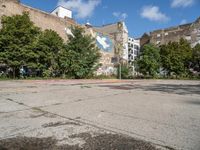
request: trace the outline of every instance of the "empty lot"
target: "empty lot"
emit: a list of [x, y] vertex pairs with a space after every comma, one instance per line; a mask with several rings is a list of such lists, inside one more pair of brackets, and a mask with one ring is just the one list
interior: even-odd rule
[[[99, 148], [103, 145], [106, 150], [112, 147], [122, 149], [134, 149], [134, 144], [141, 149], [149, 149], [164, 148], [169, 149], [200, 150], [200, 81], [153, 80], [132, 80], [128, 81], [110, 80], [40, 80], [30, 81], [26, 81], [0, 81], [0, 148], [10, 144], [10, 146], [28, 143], [30, 147], [36, 145], [40, 148], [49, 149], [49, 147], [40, 147], [46, 144], [52, 146], [52, 149], [77, 149], [77, 147], [88, 148]], [[106, 145], [105, 142], [114, 139]], [[39, 146], [37, 140], [41, 140]]]

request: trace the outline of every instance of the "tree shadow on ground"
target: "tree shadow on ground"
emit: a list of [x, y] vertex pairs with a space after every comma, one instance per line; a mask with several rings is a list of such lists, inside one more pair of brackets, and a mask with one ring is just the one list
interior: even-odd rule
[[126, 90], [132, 90], [137, 89], [135, 90], [152, 91], [166, 93], [172, 94], [187, 95], [195, 94], [200, 95], [200, 86], [199, 84], [195, 85], [189, 84], [161, 84], [143, 85], [139, 85], [127, 84], [123, 84], [121, 85], [100, 85], [100, 87], [107, 87], [111, 89]]
[[[73, 135], [68, 138], [72, 139], [75, 138], [79, 138], [84, 139], [85, 143], [81, 147], [78, 145], [59, 145], [57, 144], [58, 140], [51, 138], [45, 138], [25, 137], [19, 137], [8, 139], [0, 140], [0, 150], [52, 150], [104, 150], [130, 150], [128, 149], [137, 150], [157, 150], [161, 149], [156, 147], [150, 143], [145, 141], [139, 140], [133, 138], [115, 134], [101, 134], [97, 136], [92, 136], [91, 134], [87, 133], [83, 133], [81, 134]], [[162, 148], [167, 148], [171, 150], [173, 150], [173, 148], [163, 146], [165, 147]]]

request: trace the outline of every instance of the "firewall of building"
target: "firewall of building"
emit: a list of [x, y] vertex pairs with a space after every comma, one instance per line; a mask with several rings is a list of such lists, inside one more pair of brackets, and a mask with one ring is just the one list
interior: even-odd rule
[[[59, 6], [54, 10], [50, 13], [45, 12], [25, 5], [21, 4], [19, 0], [0, 0], [0, 17], [4, 16], [2, 15], [10, 16], [18, 14], [22, 14], [24, 12], [28, 12], [31, 20], [35, 23], [35, 25], [39, 27], [43, 30], [50, 29], [56, 31], [66, 42], [68, 39], [68, 34], [72, 34], [70, 29], [74, 26], [78, 26], [84, 29], [86, 34], [89, 34], [96, 39], [96, 44], [101, 50], [102, 56], [100, 62], [102, 65], [97, 71], [98, 75], [104, 74], [105, 75], [110, 75], [116, 72], [115, 68], [115, 64], [111, 61], [114, 57], [118, 56], [123, 57], [124, 60], [128, 62], [128, 31], [126, 26], [124, 22], [120, 22], [110, 25], [105, 25], [101, 27], [94, 27], [89, 24], [83, 25], [78, 24], [72, 17], [72, 11], [66, 8]], [[0, 25], [1, 28], [1, 22]]]
[[166, 44], [170, 42], [177, 42], [182, 38], [186, 39], [191, 45], [193, 47], [197, 44], [199, 43], [200, 45], [200, 16], [197, 20], [191, 23], [177, 26], [164, 29], [158, 30], [153, 31], [148, 34], [146, 33], [142, 36], [140, 40], [141, 44], [142, 47], [144, 44], [151, 43], [159, 46], [160, 45]]

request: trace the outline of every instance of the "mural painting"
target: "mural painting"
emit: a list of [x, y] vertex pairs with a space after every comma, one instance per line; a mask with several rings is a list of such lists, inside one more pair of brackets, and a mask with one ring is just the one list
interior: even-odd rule
[[96, 42], [97, 46], [103, 51], [106, 52], [112, 52], [113, 50], [113, 43], [109, 36], [106, 36], [102, 34], [98, 33], [97, 33], [96, 38]]

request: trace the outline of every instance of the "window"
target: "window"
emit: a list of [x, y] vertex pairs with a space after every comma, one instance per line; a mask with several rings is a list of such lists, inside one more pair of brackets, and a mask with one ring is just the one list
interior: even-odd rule
[[58, 16], [58, 12], [56, 12], [57, 17]]
[[134, 52], [134, 55], [138, 56], [136, 55], [138, 55], [138, 51], [136, 49]]
[[134, 45], [134, 49], [137, 50], [139, 50], [139, 46], [138, 45]]
[[133, 48], [133, 44], [131, 44], [130, 47]]
[[131, 56], [130, 55], [129, 60], [133, 60], [133, 56]]

